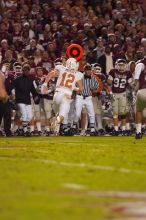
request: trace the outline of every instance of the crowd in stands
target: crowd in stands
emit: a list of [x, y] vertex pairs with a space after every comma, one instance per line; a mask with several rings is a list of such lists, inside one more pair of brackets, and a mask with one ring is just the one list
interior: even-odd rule
[[0, 44], [1, 62], [6, 59], [5, 53], [9, 48], [13, 53], [13, 57], [21, 62], [23, 62], [30, 58], [34, 60], [34, 64], [36, 65], [44, 59], [50, 61], [50, 69], [52, 66], [52, 62], [57, 58], [63, 55], [66, 55], [66, 48], [72, 43], [79, 43], [84, 49], [84, 60], [89, 63], [97, 63], [101, 55], [105, 54], [105, 48], [109, 47], [108, 53], [112, 53], [113, 59], [122, 58], [126, 58], [127, 61], [136, 61], [144, 56], [146, 52], [146, 18], [145, 1], [139, 0], [105, 0], [101, 1], [97, 0], [92, 1], [74, 0], [61, 1], [57, 0], [50, 1], [28, 0], [22, 0], [18, 1], [14, 0], [2, 0], [0, 4]]

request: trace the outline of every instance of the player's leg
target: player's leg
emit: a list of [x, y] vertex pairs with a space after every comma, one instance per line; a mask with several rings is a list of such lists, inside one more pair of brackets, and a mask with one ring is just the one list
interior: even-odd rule
[[43, 99], [43, 107], [45, 115], [45, 130], [47, 135], [51, 134], [50, 133], [51, 128], [51, 124], [52, 110], [53, 100]]
[[114, 133], [112, 134], [117, 135], [118, 135], [119, 130], [118, 132], [119, 128], [118, 127], [118, 118], [119, 108], [118, 110], [119, 106], [119, 94], [114, 94], [115, 96], [114, 100], [112, 100], [112, 104], [113, 114], [113, 119], [114, 129]]
[[122, 132], [122, 136], [123, 134], [125, 137], [126, 133], [126, 115], [127, 101], [126, 93], [121, 93], [119, 96], [119, 114], [121, 117]]
[[39, 104], [35, 104], [34, 107], [34, 114], [35, 122], [37, 130], [37, 135], [41, 136], [40, 135], [42, 134], [41, 119], [41, 100], [43, 99], [41, 99]]
[[82, 96], [78, 95], [77, 95], [75, 99], [75, 116], [73, 124], [73, 131], [77, 131], [78, 130], [78, 126], [79, 120], [81, 117], [82, 108], [84, 104], [84, 100]]
[[97, 131], [98, 129], [98, 133], [102, 135], [103, 134], [105, 133], [103, 128], [102, 115], [102, 105], [101, 100], [97, 97], [93, 97], [92, 99], [94, 108], [95, 116], [95, 126]]
[[[29, 134], [28, 127], [29, 126], [33, 126], [34, 129], [34, 115], [32, 109], [32, 105], [26, 105], [26, 111], [28, 124], [27, 129], [27, 133], [29, 136], [28, 132]], [[31, 128], [31, 132], [32, 132], [32, 128], [30, 127]]]
[[143, 118], [142, 113], [144, 109], [146, 106], [146, 89], [141, 89], [143, 90], [139, 90], [137, 93], [136, 106], [136, 117], [135, 115], [136, 123], [136, 133], [135, 138], [138, 139], [142, 138], [142, 120]]
[[72, 132], [72, 127], [75, 115], [75, 101], [76, 100], [72, 99], [70, 105], [70, 109], [68, 115], [66, 115], [64, 119], [62, 125], [61, 123], [60, 129], [61, 135], [70, 135], [74, 134]]
[[80, 121], [81, 131], [80, 135], [83, 136], [87, 135], [86, 134], [86, 131], [88, 127], [88, 117], [87, 110], [85, 105], [84, 104], [81, 112], [81, 120]]
[[35, 130], [35, 124], [34, 111], [34, 104], [35, 104], [33, 100], [31, 101], [32, 105], [31, 103], [31, 109], [32, 117], [30, 121], [29, 122], [29, 127], [30, 135], [33, 136], [35, 135], [34, 128]]
[[24, 134], [27, 132], [28, 128], [27, 114], [26, 105], [22, 103], [19, 103], [18, 106], [21, 116], [23, 130]]
[[4, 105], [3, 101], [0, 100], [0, 136], [1, 136], [5, 135], [3, 134], [3, 130], [2, 121], [4, 113]]
[[89, 119], [89, 123], [90, 129], [91, 134], [95, 133], [95, 115], [92, 99], [91, 95], [89, 98], [88, 96], [85, 100], [85, 104], [86, 106]]
[[7, 103], [4, 103], [4, 129], [6, 136], [12, 136], [11, 127], [11, 121], [12, 123], [11, 117], [12, 111], [11, 106], [9, 102], [5, 102]]
[[54, 105], [55, 104], [58, 109], [58, 114], [55, 108], [55, 110], [57, 114], [55, 119], [53, 123], [54, 125], [53, 124], [54, 130], [54, 134], [56, 135], [60, 134], [59, 133], [61, 122], [62, 124], [64, 120], [67, 116], [68, 118], [69, 109], [70, 111], [71, 96], [65, 93], [61, 92], [60, 92], [56, 95], [55, 96], [53, 100]]

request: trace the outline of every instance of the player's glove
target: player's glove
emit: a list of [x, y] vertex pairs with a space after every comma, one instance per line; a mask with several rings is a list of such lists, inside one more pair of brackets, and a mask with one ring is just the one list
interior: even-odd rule
[[110, 99], [111, 101], [115, 101], [115, 95], [111, 92], [108, 94], [110, 95]]

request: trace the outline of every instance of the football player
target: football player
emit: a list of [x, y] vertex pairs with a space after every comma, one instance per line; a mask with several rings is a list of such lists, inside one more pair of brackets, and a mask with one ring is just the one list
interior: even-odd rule
[[126, 135], [125, 134], [126, 127], [125, 129], [126, 123], [126, 108], [127, 102], [126, 91], [126, 87], [132, 83], [132, 75], [130, 71], [127, 71], [127, 64], [126, 60], [122, 59], [118, 59], [115, 64], [115, 68], [113, 69], [109, 72], [108, 81], [108, 87], [109, 91], [112, 101], [113, 115], [114, 131], [114, 135], [118, 135], [119, 133], [119, 125], [118, 127], [119, 122], [118, 118], [120, 115], [122, 127], [122, 135]]
[[136, 87], [138, 87], [138, 89], [136, 97], [136, 130], [135, 138], [137, 139], [141, 139], [142, 137], [142, 118], [143, 120], [142, 113], [143, 111], [146, 107], [146, 56], [136, 65], [135, 72], [135, 77], [134, 75], [135, 83]]
[[56, 85], [56, 87], [53, 99], [53, 107], [54, 111], [57, 116], [54, 121], [54, 134], [57, 135], [59, 134], [60, 125], [68, 115], [70, 108], [71, 98], [73, 90], [80, 92], [83, 90], [83, 86], [81, 82], [82, 72], [81, 74], [78, 70], [78, 65], [77, 61], [73, 58], [69, 58], [66, 62], [66, 67], [63, 65], [59, 65], [55, 66], [54, 70], [50, 72], [49, 72], [48, 76], [45, 81], [45, 82], [42, 87], [42, 89], [43, 91], [48, 90], [47, 86], [49, 81], [53, 78], [56, 77], [58, 77]]
[[41, 110], [43, 111], [45, 118], [45, 132], [46, 136], [50, 135], [50, 128], [51, 122], [50, 120], [52, 116], [52, 111], [53, 97], [56, 84], [56, 78], [52, 79], [48, 82], [48, 94], [42, 94], [41, 91], [41, 87], [42, 85], [45, 81], [46, 76], [45, 71], [46, 73], [45, 69], [40, 66], [39, 65], [36, 69], [36, 76], [34, 82], [35, 87], [39, 94], [40, 98], [39, 103], [37, 103], [34, 105], [35, 113], [35, 117], [37, 121], [37, 123], [36, 123], [39, 133], [41, 133]]

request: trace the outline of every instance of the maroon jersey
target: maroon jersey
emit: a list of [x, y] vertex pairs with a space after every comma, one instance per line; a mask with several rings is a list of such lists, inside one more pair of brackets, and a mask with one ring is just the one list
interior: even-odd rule
[[109, 76], [108, 79], [111, 80], [112, 80], [112, 92], [115, 93], [122, 93], [126, 91], [127, 84], [131, 83], [132, 81], [132, 73], [130, 71], [126, 71], [122, 73], [120, 73], [117, 69], [113, 69], [109, 72]]
[[139, 90], [142, 89], [146, 88], [146, 59], [143, 60], [142, 59], [140, 63], [143, 63], [145, 67], [144, 68], [144, 69], [141, 73], [139, 79]]
[[40, 90], [39, 94], [40, 98], [44, 98], [50, 100], [54, 99], [53, 98], [54, 92], [54, 87], [56, 86], [57, 78], [51, 79], [48, 84], [48, 89], [49, 93], [47, 94], [41, 94], [41, 88], [42, 84], [46, 81], [45, 80], [46, 75], [41, 76], [43, 77], [36, 77], [34, 81], [35, 89], [36, 87], [39, 92]]
[[5, 76], [5, 84], [6, 90], [9, 94], [10, 88], [12, 83], [15, 78], [15, 73], [12, 71], [10, 71], [6, 73]]

